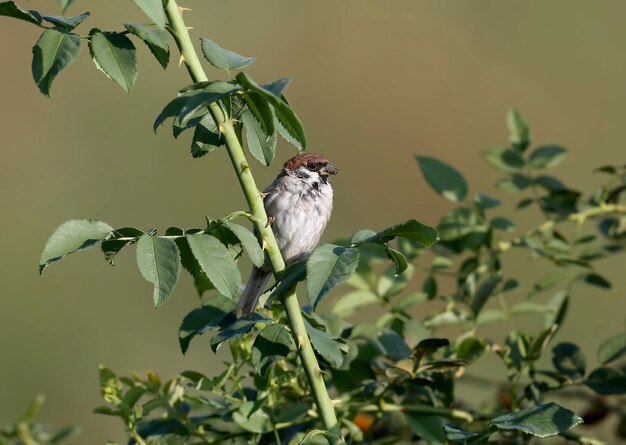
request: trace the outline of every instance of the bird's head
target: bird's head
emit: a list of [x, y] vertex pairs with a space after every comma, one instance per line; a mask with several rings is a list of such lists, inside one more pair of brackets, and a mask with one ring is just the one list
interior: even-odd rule
[[329, 175], [333, 175], [338, 174], [339, 170], [329, 163], [325, 157], [316, 153], [303, 153], [292, 158], [285, 162], [284, 169], [287, 174], [291, 174], [309, 182], [316, 182], [319, 180], [324, 183], [326, 183]]

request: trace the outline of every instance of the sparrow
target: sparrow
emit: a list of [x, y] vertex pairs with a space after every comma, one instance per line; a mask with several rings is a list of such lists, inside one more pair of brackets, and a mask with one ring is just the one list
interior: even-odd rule
[[[319, 242], [331, 214], [333, 205], [333, 190], [329, 182], [329, 176], [337, 174], [338, 170], [322, 155], [314, 153], [303, 153], [286, 161], [279, 175], [263, 192], [264, 206], [279, 248], [286, 265], [307, 258]], [[263, 267], [253, 267], [250, 277], [235, 309], [235, 313], [238, 318], [245, 316], [254, 311], [272, 272], [267, 258]]]

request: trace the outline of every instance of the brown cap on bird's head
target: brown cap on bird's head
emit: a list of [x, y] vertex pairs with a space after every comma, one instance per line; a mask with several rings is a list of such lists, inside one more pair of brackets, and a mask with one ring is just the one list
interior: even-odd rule
[[285, 170], [294, 171], [300, 167], [303, 167], [311, 171], [315, 171], [324, 176], [337, 174], [339, 170], [332, 166], [324, 156], [316, 153], [303, 153], [292, 158], [285, 162], [284, 166]]

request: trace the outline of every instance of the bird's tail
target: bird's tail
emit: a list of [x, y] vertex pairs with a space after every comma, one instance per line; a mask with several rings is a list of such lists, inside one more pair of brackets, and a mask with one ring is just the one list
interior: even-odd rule
[[235, 313], [238, 319], [249, 314], [255, 310], [259, 299], [268, 280], [270, 278], [271, 272], [261, 268], [253, 267], [250, 277], [235, 309]]

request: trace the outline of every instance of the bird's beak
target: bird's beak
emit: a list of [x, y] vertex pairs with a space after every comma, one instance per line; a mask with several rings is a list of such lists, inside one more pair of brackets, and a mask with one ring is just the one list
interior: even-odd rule
[[339, 170], [330, 164], [330, 163], [320, 169], [319, 173], [324, 176], [333, 175], [339, 174]]

